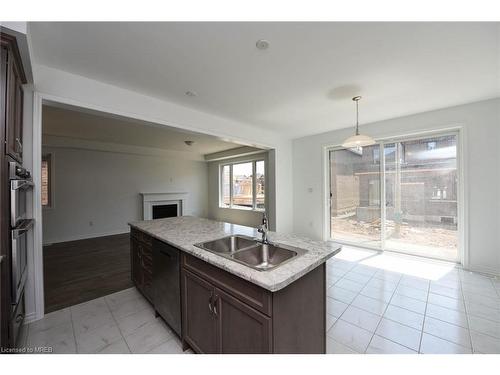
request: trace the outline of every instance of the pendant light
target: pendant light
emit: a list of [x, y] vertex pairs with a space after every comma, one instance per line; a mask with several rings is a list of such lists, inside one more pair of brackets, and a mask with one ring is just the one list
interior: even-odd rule
[[362, 96], [356, 96], [351, 99], [356, 102], [356, 128], [355, 135], [348, 138], [343, 142], [342, 147], [347, 148], [360, 148], [360, 147], [372, 145], [376, 143], [374, 139], [369, 136], [360, 134], [359, 131], [359, 116], [358, 103]]

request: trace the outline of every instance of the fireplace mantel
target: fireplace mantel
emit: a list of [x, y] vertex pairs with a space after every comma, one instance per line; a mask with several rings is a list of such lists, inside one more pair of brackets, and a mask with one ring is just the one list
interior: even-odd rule
[[143, 220], [150, 220], [154, 217], [152, 215], [152, 210], [153, 206], [157, 205], [176, 204], [178, 216], [181, 216], [187, 214], [187, 205], [186, 205], [188, 194], [187, 192], [163, 192], [161, 193], [139, 193], [142, 197], [143, 203]]

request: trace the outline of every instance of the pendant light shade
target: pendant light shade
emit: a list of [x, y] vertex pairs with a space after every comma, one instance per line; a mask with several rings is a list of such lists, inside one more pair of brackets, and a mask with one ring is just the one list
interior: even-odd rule
[[359, 131], [359, 116], [358, 103], [362, 96], [355, 96], [352, 100], [356, 102], [356, 126], [355, 135], [348, 138], [343, 142], [342, 147], [347, 148], [357, 148], [372, 145], [376, 143], [374, 139], [369, 136], [360, 134]]

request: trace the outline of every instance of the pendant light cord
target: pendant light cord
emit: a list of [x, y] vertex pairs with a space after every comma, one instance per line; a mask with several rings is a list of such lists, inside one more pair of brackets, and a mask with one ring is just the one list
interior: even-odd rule
[[356, 135], [359, 135], [359, 115], [358, 102], [359, 100], [354, 101], [356, 102]]

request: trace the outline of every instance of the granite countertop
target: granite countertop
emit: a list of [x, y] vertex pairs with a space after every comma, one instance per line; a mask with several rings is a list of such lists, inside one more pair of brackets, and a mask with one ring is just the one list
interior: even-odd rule
[[305, 254], [269, 271], [259, 271], [218, 255], [194, 246], [194, 244], [217, 239], [234, 234], [238, 234], [253, 237], [259, 237], [259, 234], [255, 228], [189, 216], [133, 222], [129, 223], [131, 227], [138, 229], [162, 241], [170, 244], [185, 252], [227, 271], [272, 292], [282, 289], [329, 259], [341, 250], [341, 246], [335, 243], [320, 241], [315, 241], [304, 237], [288, 234], [282, 234], [270, 231], [267, 236], [270, 242], [292, 246], [306, 250]]

